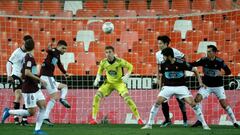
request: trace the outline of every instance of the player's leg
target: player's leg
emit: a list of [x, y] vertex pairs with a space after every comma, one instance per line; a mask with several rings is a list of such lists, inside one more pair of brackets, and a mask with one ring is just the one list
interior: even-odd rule
[[164, 86], [164, 88], [163, 86], [159, 94], [158, 95], [157, 99], [155, 103], [152, 107], [150, 111], [149, 119], [148, 120], [147, 124], [143, 127], [141, 128], [144, 129], [151, 129], [152, 127], [153, 122], [154, 124], [154, 119], [158, 112], [160, 105], [162, 105], [162, 103], [167, 101], [173, 94], [173, 90], [172, 88], [168, 86]]
[[118, 83], [114, 84], [114, 87], [123, 98], [125, 102], [133, 113], [133, 114], [138, 121], [138, 124], [143, 124], [143, 123], [142, 119], [141, 119], [136, 105], [132, 98], [130, 96], [128, 92], [128, 91], [127, 87], [125, 83]]
[[200, 120], [203, 126], [203, 129], [207, 130], [211, 130], [210, 129], [207, 124], [205, 120], [202, 112], [199, 106], [195, 103], [194, 99], [190, 96], [186, 96], [188, 97], [184, 97], [185, 102], [189, 104], [193, 109], [196, 115], [198, 120]]
[[233, 123], [234, 127], [238, 128], [239, 126], [237, 123], [237, 121], [234, 114], [232, 109], [228, 102], [226, 101], [226, 97], [224, 88], [222, 87], [216, 87], [213, 91], [214, 94], [218, 97], [219, 101], [219, 102], [221, 105], [223, 109], [224, 109], [231, 119]]
[[188, 123], [187, 125], [187, 116], [185, 102], [184, 101], [179, 99], [180, 98], [176, 98], [177, 102], [178, 100], [179, 107], [181, 110], [183, 118], [183, 121], [184, 127], [187, 127]]
[[46, 103], [45, 98], [41, 90], [40, 90], [36, 93], [37, 101], [37, 105], [39, 108], [39, 109], [36, 121], [35, 129], [35, 133], [38, 133], [42, 131], [40, 130], [44, 119], [44, 115], [46, 110]]
[[93, 124], [97, 124], [97, 116], [99, 109], [100, 102], [102, 98], [107, 96], [111, 94], [112, 90], [111, 84], [104, 82], [105, 83], [101, 85], [101, 86], [96, 93], [93, 99], [92, 110], [92, 118], [89, 123], [90, 124], [95, 125]]
[[61, 104], [67, 108], [71, 108], [70, 104], [67, 102], [66, 97], [66, 96], [68, 92], [68, 88], [66, 84], [58, 83], [57, 81], [57, 87], [61, 92], [60, 99], [59, 100]]
[[50, 120], [49, 117], [50, 113], [54, 106], [58, 98], [58, 93], [57, 95], [58, 90], [57, 88], [57, 84], [54, 78], [53, 77], [45, 76], [44, 76], [39, 77], [47, 83], [47, 84], [46, 88], [48, 93], [49, 93], [50, 97], [50, 99], [47, 104], [45, 113], [44, 118], [44, 124], [46, 124], [50, 126], [53, 126], [53, 124]]
[[160, 105], [168, 99], [162, 96], [161, 97], [159, 93], [159, 96], [158, 96], [156, 101], [154, 105], [152, 107], [150, 111], [149, 118], [147, 124], [143, 127], [140, 129], [152, 129], [152, 124], [154, 124], [154, 120], [158, 112]]
[[165, 118], [165, 120], [161, 125], [161, 127], [165, 127], [169, 125], [171, 125], [171, 120], [169, 114], [169, 106], [167, 101], [165, 102], [163, 102], [162, 105], [162, 111]]
[[[20, 105], [21, 95], [21, 89], [16, 89], [15, 88], [14, 93], [15, 98], [13, 104], [14, 107], [13, 107], [15, 110], [20, 109]], [[20, 118], [16, 115], [14, 115], [14, 123], [16, 124], [20, 124], [19, 119]]]
[[[208, 88], [200, 88], [194, 100], [197, 104], [197, 105], [202, 111], [202, 105], [201, 101], [205, 98], [207, 98], [211, 92], [211, 89], [207, 87]], [[202, 124], [200, 120], [198, 120], [190, 127], [195, 127], [202, 126]]]

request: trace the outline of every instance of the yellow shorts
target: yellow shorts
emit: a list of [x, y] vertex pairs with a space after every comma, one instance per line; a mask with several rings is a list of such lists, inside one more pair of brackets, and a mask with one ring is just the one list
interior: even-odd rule
[[128, 94], [128, 90], [126, 84], [122, 82], [118, 83], [112, 83], [104, 82], [100, 87], [98, 91], [102, 93], [104, 97], [108, 96], [113, 92], [111, 91], [117, 90], [120, 95], [123, 96], [124, 94]]

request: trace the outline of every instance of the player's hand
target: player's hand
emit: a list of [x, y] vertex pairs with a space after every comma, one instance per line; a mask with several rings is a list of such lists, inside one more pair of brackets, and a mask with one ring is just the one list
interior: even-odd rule
[[130, 76], [130, 74], [126, 74], [121, 78], [124, 83], [127, 83]]
[[95, 87], [98, 86], [98, 85], [100, 81], [100, 75], [97, 75], [95, 80], [93, 84]]
[[71, 74], [65, 73], [64, 76], [66, 79], [70, 77], [71, 76], [73, 75]]
[[7, 78], [7, 82], [10, 83], [12, 83], [14, 79], [13, 78], [12, 76], [8, 76]]
[[46, 81], [45, 81], [41, 79], [40, 80], [41, 87], [42, 85], [45, 89], [47, 85]]
[[205, 84], [201, 83], [199, 83], [200, 87], [202, 87], [206, 89], [207, 87]]

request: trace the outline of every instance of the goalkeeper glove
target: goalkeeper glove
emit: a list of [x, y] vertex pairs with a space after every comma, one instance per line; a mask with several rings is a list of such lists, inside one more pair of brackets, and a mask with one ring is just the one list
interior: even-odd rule
[[121, 78], [124, 83], [127, 83], [130, 76], [130, 74], [128, 73], [126, 74]]
[[93, 84], [95, 86], [97, 86], [99, 84], [100, 80], [100, 76], [101, 75], [97, 74], [96, 78]]

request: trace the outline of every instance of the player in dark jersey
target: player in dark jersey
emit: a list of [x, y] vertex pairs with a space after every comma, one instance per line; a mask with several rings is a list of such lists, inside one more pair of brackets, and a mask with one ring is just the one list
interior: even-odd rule
[[34, 42], [32, 39], [29, 39], [25, 41], [25, 48], [27, 52], [25, 57], [24, 59], [22, 71], [23, 78], [22, 91], [22, 96], [23, 96], [26, 107], [28, 110], [21, 109], [11, 110], [9, 108], [5, 108], [2, 117], [2, 123], [4, 123], [7, 118], [11, 115], [26, 116], [33, 116], [35, 113], [35, 109], [37, 105], [39, 108], [39, 112], [37, 117], [35, 129], [34, 134], [47, 134], [41, 130], [40, 131], [43, 120], [43, 115], [45, 114], [45, 110], [46, 106], [45, 98], [42, 92], [38, 87], [38, 85], [39, 81], [41, 85], [45, 87], [46, 86], [46, 82], [38, 77], [37, 74], [37, 69], [35, 60], [33, 56]]
[[170, 98], [174, 95], [180, 99], [182, 99], [192, 107], [196, 115], [201, 121], [203, 124], [203, 129], [208, 130], [210, 130], [204, 119], [201, 109], [197, 105], [194, 100], [185, 83], [185, 76], [184, 72], [186, 71], [190, 71], [194, 72], [199, 82], [200, 86], [203, 86], [202, 81], [196, 69], [194, 68], [186, 62], [182, 60], [175, 58], [174, 57], [174, 53], [172, 48], [168, 47], [164, 49], [163, 48], [162, 52], [165, 62], [164, 60], [161, 64], [160, 73], [160, 83], [158, 84], [163, 84], [163, 86], [157, 98], [157, 99], [156, 103], [152, 106], [148, 122], [142, 129], [151, 129], [155, 117], [158, 111], [160, 105]]
[[[230, 75], [231, 73], [230, 69], [228, 67], [221, 58], [220, 58], [216, 56], [217, 50], [217, 48], [213, 45], [209, 45], [207, 48], [207, 57], [204, 57], [200, 59], [197, 61], [190, 63], [193, 66], [202, 66], [204, 75], [203, 78], [203, 82], [206, 87], [202, 87], [199, 91], [195, 98], [195, 102], [200, 104], [201, 101], [209, 96], [209, 94], [213, 93], [218, 97], [219, 101], [219, 102], [223, 108], [227, 113], [231, 119], [235, 128], [240, 126], [238, 125], [234, 114], [231, 108], [227, 102], [226, 103], [226, 98], [225, 91], [223, 85], [223, 77], [221, 71], [222, 68], [225, 72], [224, 76], [225, 75]], [[203, 124], [199, 121], [198, 121], [191, 127], [196, 127], [201, 125]]]
[[57, 47], [55, 48], [49, 48], [47, 51], [48, 54], [43, 63], [41, 69], [41, 73], [40, 71], [41, 77], [39, 77], [47, 82], [47, 84], [46, 88], [51, 98], [49, 101], [47, 105], [46, 112], [44, 118], [44, 123], [49, 125], [53, 127], [53, 123], [49, 120], [49, 115], [55, 103], [58, 98], [58, 90], [60, 90], [61, 91], [60, 102], [64, 107], [69, 108], [71, 107], [69, 103], [67, 102], [66, 97], [68, 90], [68, 88], [66, 84], [63, 84], [55, 81], [54, 76], [54, 71], [56, 64], [58, 67], [64, 75], [66, 77], [68, 77], [68, 75], [62, 64], [59, 56], [65, 53], [67, 48], [67, 44], [64, 40], [60, 40], [57, 44]]
[[[23, 62], [23, 60], [26, 54], [25, 43], [28, 39], [32, 39], [33, 38], [29, 35], [27, 35], [23, 37], [23, 45], [15, 50], [11, 55], [7, 62], [6, 66], [7, 72], [7, 81], [12, 84], [13, 89], [15, 97], [13, 104], [13, 108], [16, 109], [20, 109], [20, 103], [22, 96], [21, 92], [22, 86], [22, 75], [21, 71]], [[19, 124], [23, 125], [24, 126], [28, 124], [27, 119], [27, 117], [22, 117], [22, 119], [21, 123], [19, 122], [19, 118], [18, 116], [14, 116], [14, 122], [15, 124]], [[24, 103], [23, 105], [23, 109], [26, 109]]]

